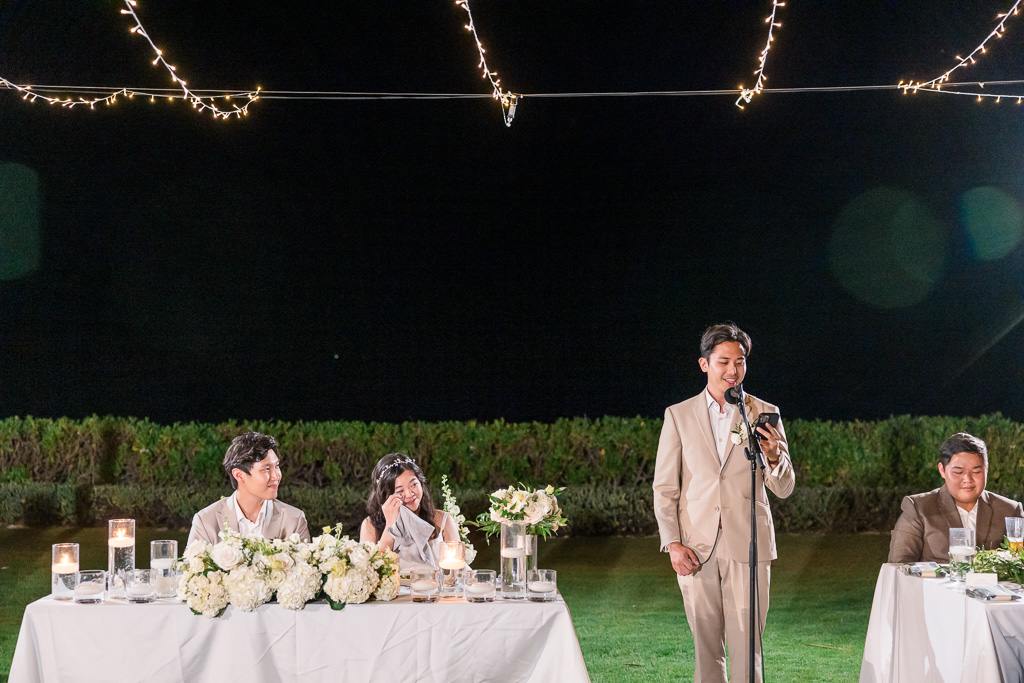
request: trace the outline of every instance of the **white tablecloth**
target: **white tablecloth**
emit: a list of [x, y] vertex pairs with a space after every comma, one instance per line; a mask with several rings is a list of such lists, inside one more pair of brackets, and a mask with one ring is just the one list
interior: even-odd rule
[[923, 579], [904, 574], [895, 563], [882, 566], [875, 590], [860, 675], [860, 683], [999, 682], [1020, 682], [1024, 671], [1020, 653], [1024, 640], [1024, 606], [1021, 602], [993, 604], [970, 598], [955, 589], [954, 584], [944, 579]]
[[390, 603], [373, 602], [333, 611], [325, 604], [311, 604], [301, 611], [289, 611], [273, 603], [246, 614], [231, 607], [216, 620], [194, 615], [184, 604], [166, 600], [143, 606], [110, 601], [100, 605], [81, 605], [44, 598], [27, 606], [12, 663], [10, 682], [194, 681], [264, 683], [304, 681], [532, 682], [589, 681], [566, 603], [500, 602], [473, 605], [460, 600], [418, 605], [405, 595]]

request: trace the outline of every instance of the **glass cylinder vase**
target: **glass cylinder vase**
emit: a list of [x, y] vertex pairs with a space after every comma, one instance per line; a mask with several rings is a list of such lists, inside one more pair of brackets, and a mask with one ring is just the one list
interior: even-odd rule
[[77, 575], [80, 568], [79, 559], [79, 543], [59, 543], [52, 546], [51, 589], [51, 595], [55, 600], [67, 601], [72, 599], [74, 590], [77, 586]]
[[525, 599], [526, 589], [527, 541], [529, 536], [526, 532], [526, 523], [521, 521], [502, 523], [501, 528], [500, 546], [501, 566], [501, 592], [503, 599]]
[[135, 569], [136, 532], [134, 519], [110, 519], [108, 523], [108, 598], [125, 599], [124, 582], [124, 576], [126, 572]]
[[525, 543], [526, 553], [526, 570], [527, 572], [538, 569], [539, 565], [538, 556], [538, 536], [534, 534], [527, 534]]

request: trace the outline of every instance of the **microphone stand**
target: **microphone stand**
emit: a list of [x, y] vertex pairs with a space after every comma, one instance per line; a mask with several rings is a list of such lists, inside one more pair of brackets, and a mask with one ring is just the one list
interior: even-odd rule
[[755, 666], [756, 658], [755, 644], [759, 634], [759, 610], [755, 611], [758, 596], [756, 512], [757, 472], [765, 469], [765, 462], [758, 434], [753, 432], [745, 409], [745, 396], [740, 387], [738, 407], [743, 419], [748, 437], [748, 445], [745, 449], [745, 456], [750, 461], [751, 483], [750, 535], [749, 556], [750, 587], [749, 608], [750, 619], [749, 630], [749, 683], [756, 683], [757, 679]]

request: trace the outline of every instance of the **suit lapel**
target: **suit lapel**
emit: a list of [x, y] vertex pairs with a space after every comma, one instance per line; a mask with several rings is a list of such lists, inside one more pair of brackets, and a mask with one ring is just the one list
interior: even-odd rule
[[983, 547], [985, 546], [985, 541], [989, 535], [989, 529], [992, 523], [993, 513], [992, 507], [988, 498], [988, 491], [983, 491], [977, 502], [978, 510], [976, 520], [976, 545]]
[[271, 540], [281, 537], [281, 530], [283, 523], [283, 512], [280, 505], [273, 505], [271, 515], [264, 528], [264, 538]]
[[234, 502], [234, 494], [223, 500], [222, 514], [220, 516], [218, 527], [226, 522], [226, 527], [237, 533], [239, 531], [237, 515]]
[[699, 428], [706, 445], [716, 462], [718, 461], [717, 446], [712, 432], [705, 392], [702, 392], [694, 402], [694, 415]]
[[[722, 463], [722, 470], [724, 471], [726, 465], [732, 456], [733, 452], [737, 447], [737, 444], [732, 443], [731, 432], [730, 437]], [[734, 419], [732, 424], [730, 430], [734, 428], [739, 424], [742, 423], [743, 418], [740, 412], [741, 408], [737, 405], [734, 414]], [[740, 447], [749, 446], [750, 435], [738, 445]], [[748, 396], [748, 401], [750, 400]]]
[[[939, 499], [939, 504], [943, 517], [950, 528], [963, 528], [963, 523], [961, 519], [954, 500], [944, 484], [941, 488]], [[976, 527], [980, 530], [980, 518]], [[976, 532], [976, 541], [979, 536]]]

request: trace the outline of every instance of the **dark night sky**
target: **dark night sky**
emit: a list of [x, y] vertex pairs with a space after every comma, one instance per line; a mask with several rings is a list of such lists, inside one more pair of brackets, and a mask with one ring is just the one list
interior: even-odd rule
[[[24, 277], [0, 283], [0, 414], [80, 417], [91, 413], [147, 416], [160, 421], [248, 418], [403, 420], [467, 419], [550, 420], [560, 416], [655, 415], [703, 387], [696, 361], [699, 334], [707, 324], [732, 318], [755, 337], [747, 388], [800, 418], [867, 419], [902, 413], [973, 415], [997, 411], [1024, 420], [1024, 328], [1011, 326], [1024, 312], [1024, 247], [1012, 243], [988, 261], [966, 227], [974, 215], [1020, 231], [1024, 108], [949, 96], [868, 91], [765, 95], [740, 112], [729, 97], [525, 99], [508, 130], [492, 100], [390, 101], [259, 101], [245, 121], [220, 122], [177, 104], [130, 103], [91, 112], [31, 105], [0, 91], [0, 161], [29, 167], [39, 177], [40, 268]], [[485, 92], [461, 11], [451, 2], [143, 2], [138, 11], [148, 30], [193, 87], [376, 92]], [[474, 0], [473, 9], [489, 61], [508, 88], [524, 93], [716, 89], [751, 83], [769, 3]], [[771, 87], [881, 85], [934, 76], [983, 39], [1008, 2], [792, 2], [767, 64]], [[117, 2], [5, 2], [0, 9], [0, 75], [17, 82], [164, 87], [143, 40], [129, 36]], [[969, 77], [1020, 78], [1024, 17]]]

